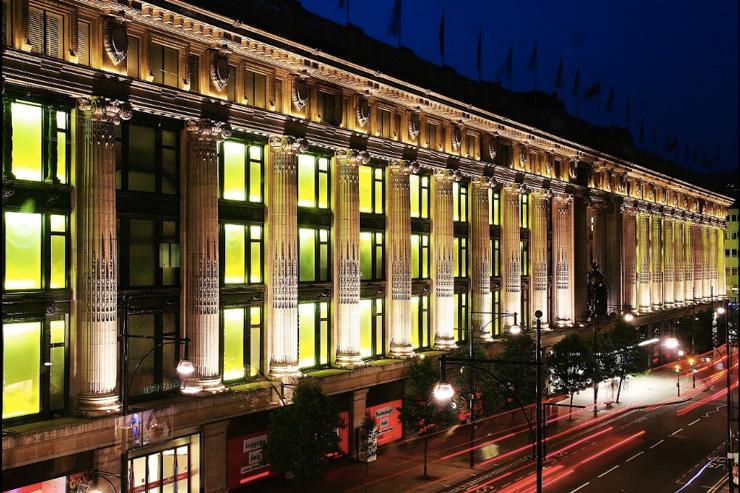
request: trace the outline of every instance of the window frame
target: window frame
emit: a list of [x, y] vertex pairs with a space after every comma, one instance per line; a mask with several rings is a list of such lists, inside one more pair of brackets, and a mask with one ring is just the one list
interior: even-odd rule
[[[302, 156], [308, 156], [314, 159], [314, 195], [313, 200], [315, 205], [311, 206], [305, 205], [300, 205], [300, 165], [296, 171], [297, 189], [297, 209], [325, 211], [330, 212], [332, 209], [332, 187], [331, 158], [323, 155], [311, 153], [303, 153], [299, 155], [298, 160]], [[326, 175], [326, 207], [321, 207], [321, 191], [320, 186], [322, 173]], [[326, 160], [326, 170], [321, 169], [321, 160]]]
[[529, 194], [525, 192], [521, 192], [519, 195], [520, 229], [529, 229]]
[[[381, 216], [385, 214], [385, 200], [386, 192], [385, 167], [371, 164], [360, 165], [360, 169], [364, 167], [370, 169], [371, 203], [372, 211], [364, 211], [360, 207], [360, 214], [371, 214]], [[380, 185], [380, 198], [377, 197], [378, 185]], [[380, 178], [377, 177], [379, 171]]]
[[455, 261], [453, 266], [454, 278], [469, 278], [468, 259], [468, 240], [467, 236], [461, 236], [455, 235], [453, 239], [454, 251], [453, 257]]
[[[413, 173], [409, 175], [409, 183], [410, 217], [413, 219], [417, 219], [430, 220], [430, 182], [431, 180], [429, 175], [418, 173]], [[413, 195], [410, 189], [414, 188], [412, 177], [418, 177], [418, 189], [417, 193], [418, 199], [418, 216], [414, 216], [412, 200]], [[425, 203], [427, 207], [423, 207]]]
[[[235, 204], [265, 204], [265, 151], [264, 144], [250, 140], [232, 137], [218, 144], [219, 200], [223, 200]], [[227, 142], [234, 142], [245, 146], [244, 161], [244, 200], [228, 198], [224, 198], [225, 176], [225, 156], [224, 147]], [[250, 192], [252, 183], [251, 170], [251, 165], [255, 163], [259, 163], [260, 171], [260, 182], [259, 186], [260, 196], [260, 201], [252, 201]], [[260, 152], [260, 157], [257, 161], [251, 157], [251, 147], [259, 148]]]
[[[362, 250], [360, 246], [360, 278], [361, 282], [366, 282], [385, 281], [385, 231], [381, 230], [365, 229], [360, 229], [360, 242], [363, 233], [371, 234], [371, 278], [362, 278]], [[378, 249], [380, 249], [380, 260], [378, 263]], [[378, 235], [380, 235], [381, 240], [378, 244]]]
[[[308, 372], [317, 369], [331, 367], [332, 363], [331, 353], [332, 335], [332, 303], [329, 301], [320, 301], [307, 301], [298, 303], [299, 309], [298, 336], [298, 359], [299, 369], [303, 372]], [[301, 357], [300, 356], [300, 305], [310, 305], [314, 306], [314, 325], [313, 329], [314, 335], [314, 365], [310, 366], [300, 366]], [[322, 343], [325, 344], [326, 356], [326, 363], [321, 362], [322, 352]], [[326, 341], [322, 341], [322, 330], [321, 326], [322, 322], [326, 322], [326, 333], [324, 335]], [[326, 317], [321, 317], [321, 305], [326, 304]]]
[[[263, 109], [267, 109], [269, 102], [269, 92], [270, 74], [265, 71], [259, 70], [252, 66], [246, 66], [244, 69], [243, 91], [245, 102], [247, 105]], [[257, 86], [257, 77], [264, 77], [264, 105], [256, 104]], [[248, 91], [248, 86], [247, 82], [251, 79], [252, 95]]]
[[[51, 9], [29, 5], [28, 8], [29, 38], [30, 40], [30, 18], [32, 9], [41, 13], [42, 47], [41, 52], [32, 52], [37, 54], [54, 58], [61, 60], [65, 60], [66, 46], [66, 32], [69, 22], [69, 13]], [[58, 47], [60, 51], [55, 55], [49, 53], [48, 38], [49, 38], [48, 29], [48, 14], [56, 16], [60, 19], [61, 25], [58, 34]]]
[[[332, 267], [332, 252], [331, 246], [332, 240], [331, 229], [327, 227], [311, 225], [311, 226], [299, 224], [298, 229], [297, 247], [298, 253], [297, 257], [298, 285], [302, 285], [314, 283], [324, 283], [332, 281], [333, 268]], [[300, 231], [304, 229], [309, 229], [315, 232], [314, 237], [314, 273], [315, 275], [313, 280], [301, 280], [301, 244]], [[321, 272], [321, 246], [326, 245], [327, 252], [326, 265], [326, 279], [322, 279]], [[326, 231], [326, 240], [321, 240], [321, 231]]]
[[466, 183], [455, 181], [453, 184], [453, 221], [460, 223], [467, 223], [469, 216], [468, 184]]
[[[219, 241], [220, 257], [219, 261], [220, 265], [219, 281], [221, 287], [239, 286], [260, 285], [265, 284], [265, 257], [264, 224], [255, 222], [227, 220], [219, 220]], [[244, 249], [243, 253], [244, 271], [244, 282], [238, 283], [226, 282], [226, 226], [238, 226], [243, 228], [243, 239]], [[252, 244], [259, 244], [260, 250], [260, 258], [259, 262], [260, 270], [260, 282], [252, 282]], [[259, 240], [253, 239], [251, 228], [255, 226], [261, 228]]]
[[[147, 63], [148, 70], [151, 78], [151, 82], [157, 84], [178, 89], [180, 85], [180, 77], [181, 65], [180, 61], [182, 48], [161, 38], [157, 38], [151, 37], [148, 42]], [[166, 50], [175, 51], [176, 72], [174, 74], [175, 79], [174, 84], [167, 83], [167, 73], [165, 69]], [[155, 50], [155, 45], [162, 48], [161, 53], [162, 66], [157, 68], [158, 72], [162, 72], [162, 81], [157, 81], [157, 75], [154, 71], [153, 60], [152, 56]]]
[[[362, 357], [363, 360], [367, 361], [384, 357], [385, 351], [385, 301], [384, 297], [363, 297], [360, 301], [370, 301], [371, 305], [371, 311], [370, 315], [371, 319], [371, 355]], [[380, 310], [378, 312], [378, 306], [380, 306]], [[380, 342], [380, 347], [377, 346]]]
[[457, 325], [455, 336], [457, 342], [467, 341], [470, 321], [469, 315], [468, 292], [457, 292], [453, 294], [454, 300], [454, 313], [456, 316], [453, 323]]
[[[418, 270], [419, 276], [415, 278], [414, 273], [415, 266], [412, 263], [410, 271], [412, 281], [417, 280], [425, 280], [430, 279], [430, 269], [431, 265], [430, 256], [430, 234], [423, 232], [419, 232], [411, 231], [411, 249], [413, 249], [413, 237], [419, 237], [418, 243], [419, 247], [419, 253], [418, 255], [419, 263], [416, 267]], [[413, 253], [411, 253], [410, 257], [413, 257]]]
[[[244, 373], [243, 377], [227, 380], [225, 375], [224, 352], [222, 348], [220, 359], [220, 374], [223, 376], [224, 382], [231, 385], [246, 382], [253, 381], [261, 378], [265, 367], [265, 322], [264, 318], [265, 310], [263, 304], [239, 304], [235, 305], [229, 304], [222, 304], [219, 308], [220, 340], [220, 346], [224, 349], [225, 339], [225, 334], [224, 311], [237, 309], [242, 311], [243, 331], [243, 338], [242, 357]], [[254, 377], [249, 374], [252, 362], [252, 329], [257, 328], [258, 326], [260, 331], [258, 372]], [[253, 324], [251, 318], [251, 311], [254, 307], [260, 310], [260, 324]]]
[[[380, 105], [376, 107], [375, 130], [375, 136], [386, 139], [391, 139], [393, 136], [393, 118], [394, 112], [393, 108]], [[387, 113], [387, 133], [384, 115], [385, 116]]]
[[[120, 146], [120, 164], [117, 156], [116, 163], [116, 173], [120, 173], [120, 188], [117, 183], [116, 191], [134, 194], [145, 194], [149, 196], [179, 197], [180, 193], [181, 158], [180, 147], [180, 128], [175, 124], [165, 120], [152, 120], [145, 117], [135, 118], [115, 126], [115, 136], [116, 146]], [[129, 129], [131, 125], [155, 129], [154, 160], [154, 191], [129, 190], [129, 181], [130, 165], [129, 161], [130, 145]], [[165, 150], [174, 150], [174, 157], [175, 171], [172, 180], [174, 187], [174, 192], [163, 192], [163, 154]], [[173, 132], [176, 142], [172, 145], [164, 144], [162, 136], [164, 131]]]
[[[164, 267], [161, 266], [160, 250], [162, 243], [176, 243], [164, 234], [164, 222], [175, 222], [175, 228], [174, 240], [180, 240], [180, 229], [181, 223], [179, 217], [170, 217], [149, 215], [145, 216], [119, 212], [117, 214], [118, 242], [118, 290], [135, 290], [168, 289], [179, 288], [181, 284], [180, 276], [183, 259], [180, 259], [180, 267], [170, 267], [178, 270], [174, 273], [175, 284], [164, 284]], [[131, 259], [130, 224], [131, 220], [148, 221], [155, 223], [153, 241], [155, 268], [153, 285], [131, 285], [130, 279]]]
[[[417, 347], [412, 345], [415, 352], [428, 350], [432, 347], [434, 342], [431, 337], [430, 302], [430, 295], [428, 294], [411, 295], [412, 307], [411, 319], [413, 331], [413, 322], [414, 318], [413, 307], [413, 302], [414, 298], [418, 298], [417, 308], [418, 332], [417, 336], [419, 344]], [[413, 332], [411, 338], [412, 342], [414, 338]], [[426, 338], [426, 346], [424, 343]]]

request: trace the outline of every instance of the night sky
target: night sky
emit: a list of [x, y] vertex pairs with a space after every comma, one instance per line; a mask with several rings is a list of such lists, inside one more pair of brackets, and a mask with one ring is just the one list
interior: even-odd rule
[[[563, 73], [560, 93], [568, 111], [597, 124], [625, 126], [626, 99], [630, 101], [629, 127], [637, 145], [699, 172], [714, 172], [738, 169], [738, 0], [660, 0], [580, 1], [560, 2], [534, 1], [506, 2], [500, 1], [402, 0], [402, 44], [433, 63], [441, 63], [438, 34], [443, 7], [445, 11], [445, 63], [466, 76], [477, 79], [476, 46], [479, 31], [483, 29], [482, 54], [482, 79], [494, 81], [512, 48], [512, 81], [500, 76], [501, 83], [517, 92], [531, 90], [535, 83], [535, 71], [529, 70], [533, 47], [537, 43], [536, 67], [537, 89], [553, 92], [559, 64], [563, 59]], [[374, 38], [396, 45], [397, 39], [389, 30], [396, 0], [344, 0], [350, 4], [350, 21]], [[346, 11], [339, 0], [300, 0], [306, 9], [342, 24], [346, 23]], [[600, 81], [600, 93], [591, 100], [583, 99], [583, 93], [596, 82]], [[579, 67], [580, 71], [579, 98], [573, 95], [574, 78]], [[612, 113], [606, 111], [610, 90], [614, 91]], [[644, 142], [640, 145], [640, 125], [644, 118]], [[657, 146], [653, 145], [654, 127], [657, 131]], [[714, 160], [714, 167], [700, 164]]]

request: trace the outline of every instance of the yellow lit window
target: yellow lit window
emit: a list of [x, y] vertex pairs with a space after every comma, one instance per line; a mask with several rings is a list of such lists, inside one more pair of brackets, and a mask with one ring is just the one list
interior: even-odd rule
[[382, 214], [384, 205], [384, 173], [383, 168], [364, 165], [360, 165], [359, 170], [360, 212], [367, 213]]
[[329, 332], [330, 334], [329, 304], [326, 302], [312, 303], [299, 303], [298, 308], [299, 346], [299, 366], [302, 368], [308, 368], [326, 365], [329, 363]]
[[429, 218], [429, 177], [422, 175], [412, 174], [409, 176], [410, 194], [410, 213], [412, 218], [421, 218], [425, 219]]
[[298, 206], [325, 209], [329, 208], [330, 193], [329, 170], [329, 163], [328, 159], [307, 154], [300, 154], [298, 160]]
[[10, 290], [33, 290], [42, 288], [42, 214], [5, 212], [4, 216], [5, 222], [5, 273], [4, 288]]
[[263, 188], [262, 178], [263, 168], [263, 150], [261, 146], [247, 144], [230, 139], [222, 144], [220, 153], [222, 180], [222, 198], [227, 200], [257, 202], [262, 202]]
[[261, 283], [263, 275], [263, 238], [261, 225], [223, 224], [223, 231], [224, 257], [223, 278], [224, 284], [234, 284]]

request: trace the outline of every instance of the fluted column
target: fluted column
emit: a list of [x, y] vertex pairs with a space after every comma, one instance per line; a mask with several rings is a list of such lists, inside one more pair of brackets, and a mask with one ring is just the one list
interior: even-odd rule
[[696, 289], [694, 282], [694, 272], [695, 268], [693, 246], [693, 228], [690, 219], [683, 222], [682, 226], [684, 234], [684, 250], [685, 268], [684, 272], [685, 276], [684, 291], [684, 297], [685, 303], [693, 303], [694, 301]]
[[307, 150], [307, 141], [290, 137], [272, 137], [269, 145], [270, 153], [267, 173], [268, 179], [267, 230], [269, 234], [268, 256], [271, 271], [270, 276], [271, 284], [269, 288], [270, 324], [270, 375], [279, 378], [299, 375], [298, 360], [298, 332], [297, 209], [297, 158], [299, 153]]
[[702, 226], [696, 223], [692, 223], [692, 252], [694, 267], [694, 290], [693, 297], [695, 302], [701, 301], [704, 297], [704, 261], [702, 247], [703, 241]]
[[657, 310], [661, 309], [663, 305], [663, 270], [662, 247], [662, 219], [658, 214], [654, 213], [650, 215], [650, 245], [651, 301], [652, 309]]
[[726, 281], [726, 271], [724, 251], [725, 243], [724, 244], [725, 234], [725, 229], [721, 227], [717, 229], [717, 246], [716, 250], [717, 260], [717, 267], [718, 277], [717, 281], [718, 287], [718, 295], [723, 298], [727, 296]]
[[78, 241], [77, 314], [80, 339], [80, 391], [77, 401], [77, 410], [86, 416], [99, 416], [119, 411], [121, 406], [116, 390], [118, 371], [117, 286], [117, 239], [116, 230], [115, 147], [114, 126], [131, 117], [131, 111], [120, 102], [94, 97], [78, 99], [79, 121], [81, 128], [78, 151], [77, 174], [77, 237]]
[[674, 302], [674, 264], [674, 219], [669, 217], [664, 217], [663, 222], [663, 238], [664, 242], [663, 249], [663, 288], [664, 304], [668, 306], [673, 306]]
[[186, 185], [183, 215], [185, 228], [186, 286], [182, 296], [185, 301], [186, 332], [190, 340], [190, 355], [195, 367], [195, 373], [186, 386], [193, 391], [219, 392], [223, 390], [220, 371], [219, 286], [218, 184], [218, 169], [217, 150], [218, 140], [230, 137], [230, 131], [225, 124], [208, 120], [196, 120], [187, 123], [188, 151], [184, 181]]
[[623, 309], [627, 311], [633, 311], [637, 309], [636, 272], [636, 259], [635, 255], [636, 243], [636, 218], [634, 209], [626, 207], [622, 207], [621, 211], [622, 215], [622, 244], [623, 266], [622, 282], [623, 298]]
[[409, 185], [409, 165], [402, 161], [397, 161], [390, 164], [388, 168], [388, 174], [387, 240], [387, 249], [389, 260], [386, 264], [387, 272], [388, 314], [390, 338], [389, 349], [389, 356], [403, 358], [410, 357], [413, 353], [413, 348], [411, 344], [411, 329], [410, 306], [411, 290], [410, 261], [410, 237], [411, 231]]
[[674, 221], [674, 263], [674, 303], [678, 305], [683, 305], [685, 298], [685, 271], [686, 267], [685, 252], [685, 222], [679, 218]]
[[717, 249], [718, 241], [717, 236], [718, 228], [711, 226], [707, 226], [707, 230], [709, 235], [709, 250], [708, 254], [709, 258], [709, 270], [710, 290], [710, 294], [714, 299], [720, 295], [718, 283], [718, 260]]
[[338, 366], [352, 368], [361, 363], [360, 346], [360, 315], [359, 311], [360, 295], [360, 255], [359, 248], [360, 226], [359, 201], [359, 165], [367, 162], [369, 158], [368, 154], [350, 150], [336, 153], [335, 164], [334, 223], [336, 274], [334, 278], [334, 294], [336, 315], [337, 339], [336, 362]]
[[452, 187], [453, 177], [449, 171], [443, 170], [435, 173], [432, 184], [432, 200], [433, 210], [432, 221], [434, 226], [432, 230], [432, 249], [434, 257], [433, 279], [434, 293], [434, 346], [439, 349], [447, 349], [456, 347], [454, 332], [454, 273], [453, 269], [454, 249], [453, 204]]
[[490, 235], [488, 191], [491, 183], [485, 178], [477, 178], [471, 182], [470, 189], [471, 211], [471, 263], [470, 267], [471, 285], [472, 311], [476, 313], [471, 317], [473, 329], [478, 331], [481, 341], [488, 342], [492, 340], [492, 303], [490, 287]]
[[640, 212], [637, 217], [637, 293], [638, 307], [640, 312], [649, 312], [651, 309], [651, 301], [650, 238], [650, 215], [644, 212]]
[[553, 217], [552, 262], [554, 268], [555, 292], [553, 298], [554, 305], [553, 310], [554, 322], [559, 326], [571, 326], [574, 321], [574, 293], [573, 289], [574, 281], [574, 249], [573, 200], [571, 195], [556, 194], [553, 198], [552, 213]]
[[703, 299], [706, 301], [710, 300], [712, 295], [711, 288], [711, 268], [710, 243], [709, 227], [705, 224], [701, 224], [700, 228], [701, 234], [701, 250], [700, 254], [703, 260], [703, 276], [702, 280], [703, 284]]
[[534, 313], [538, 310], [542, 311], [541, 325], [544, 329], [549, 327], [548, 308], [548, 252], [547, 248], [548, 210], [548, 202], [549, 194], [542, 190], [534, 190], [530, 195], [530, 257], [531, 261], [530, 302], [530, 319], [535, 320]]
[[[520, 222], [519, 197], [521, 190], [520, 185], [504, 185], [501, 198], [503, 209], [501, 256], [502, 260], [502, 305], [504, 312], [518, 315], [517, 323], [521, 323], [521, 262], [520, 239]], [[509, 326], [513, 324], [513, 318], [506, 316], [504, 326]]]

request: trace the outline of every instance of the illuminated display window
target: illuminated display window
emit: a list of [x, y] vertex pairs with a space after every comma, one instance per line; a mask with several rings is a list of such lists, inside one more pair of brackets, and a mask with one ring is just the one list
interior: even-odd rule
[[501, 213], [500, 202], [500, 192], [489, 188], [488, 190], [489, 200], [489, 225], [500, 226]]
[[115, 127], [116, 137], [116, 189], [128, 191], [155, 193], [169, 195], [177, 194], [179, 188], [178, 179], [179, 140], [177, 127], [168, 127], [158, 124], [146, 124], [142, 122], [125, 122]]
[[68, 287], [69, 253], [69, 229], [67, 216], [63, 215], [16, 212], [3, 213], [4, 225], [3, 231], [5, 252], [4, 263], [4, 290], [21, 290], [64, 289]]
[[175, 371], [184, 347], [180, 342], [180, 332], [178, 326], [178, 315], [175, 307], [170, 311], [155, 311], [142, 313], [138, 312], [125, 314], [128, 334], [127, 342], [128, 346], [127, 360], [129, 381], [128, 396], [137, 400], [141, 400], [146, 397], [151, 397], [179, 389], [180, 385], [179, 374]]
[[298, 308], [299, 367], [303, 369], [328, 365], [330, 352], [330, 322], [329, 303], [325, 302], [299, 303]]
[[222, 270], [222, 284], [250, 284], [263, 282], [264, 248], [263, 227], [258, 225], [230, 224], [222, 224], [222, 238], [221, 242], [223, 250], [221, 257], [223, 263]]
[[383, 298], [360, 299], [360, 353], [363, 358], [370, 358], [382, 355], [384, 351], [384, 302]]
[[245, 70], [244, 77], [244, 94], [247, 104], [261, 108], [266, 108], [267, 96], [267, 76], [263, 74], [249, 70]]
[[374, 281], [379, 281], [384, 279], [384, 233], [375, 231], [360, 231], [360, 266], [361, 280]]
[[365, 165], [359, 165], [359, 189], [360, 211], [362, 213], [384, 214], [384, 198], [385, 194], [384, 177], [384, 169], [381, 167], [377, 167]]
[[230, 140], [219, 144], [219, 155], [221, 198], [227, 200], [259, 203], [263, 202], [263, 175], [264, 163], [262, 146], [249, 144], [235, 140]]
[[409, 176], [410, 184], [410, 213], [412, 218], [418, 218], [429, 219], [429, 177], [422, 175], [412, 174]]
[[467, 237], [454, 237], [453, 262], [453, 273], [454, 277], [462, 277], [460, 278], [468, 277], [467, 260]]
[[222, 361], [224, 381], [238, 381], [259, 376], [263, 365], [263, 314], [262, 306], [251, 306], [247, 307], [226, 308], [222, 310], [223, 350], [223, 357]]
[[[128, 458], [127, 465], [128, 491], [137, 493], [164, 492], [193, 493], [200, 491], [200, 435], [196, 434], [167, 442], [156, 452], [148, 452], [144, 455]], [[149, 425], [146, 423], [142, 423], [142, 428]]]
[[154, 42], [151, 42], [149, 48], [149, 70], [153, 78], [153, 82], [174, 87], [178, 87], [179, 61], [179, 53], [177, 49]]
[[28, 14], [28, 39], [31, 45], [31, 52], [43, 54], [53, 57], [63, 59], [64, 57], [64, 30], [65, 20], [63, 15], [46, 10], [40, 9], [33, 7], [29, 7]]
[[299, 253], [298, 265], [300, 282], [321, 282], [330, 280], [329, 235], [329, 229], [317, 229], [300, 227], [298, 241]]
[[456, 293], [452, 296], [454, 297], [453, 314], [453, 331], [457, 341], [459, 342], [467, 339], [467, 333], [469, 325], [468, 314], [468, 293]]
[[429, 306], [429, 296], [411, 296], [411, 344], [416, 349], [426, 348], [430, 347], [430, 329]]
[[33, 320], [3, 323], [3, 421], [37, 415], [50, 415], [57, 414], [65, 409], [67, 398], [67, 368], [68, 364], [67, 345], [67, 325], [66, 318], [50, 320]]
[[301, 154], [298, 158], [298, 207], [304, 207], [326, 209], [330, 209], [330, 178], [329, 161], [327, 158], [306, 154]]
[[425, 279], [429, 278], [429, 267], [430, 263], [429, 246], [429, 235], [425, 234], [411, 234], [411, 279]]
[[459, 222], [468, 222], [468, 189], [467, 184], [463, 184], [458, 182], [453, 182], [453, 220]]

